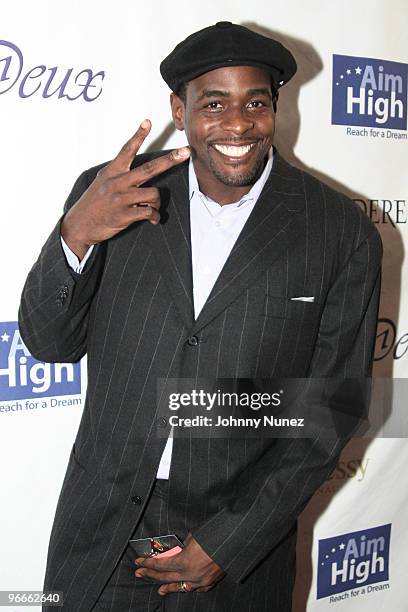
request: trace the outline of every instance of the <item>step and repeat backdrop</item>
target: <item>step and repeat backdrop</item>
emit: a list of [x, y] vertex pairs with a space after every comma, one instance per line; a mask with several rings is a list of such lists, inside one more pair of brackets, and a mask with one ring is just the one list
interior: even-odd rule
[[[0, 590], [41, 590], [50, 530], [63, 475], [81, 415], [86, 387], [86, 364], [46, 364], [34, 359], [22, 342], [16, 321], [20, 295], [26, 276], [48, 234], [57, 221], [74, 180], [83, 169], [110, 159], [146, 116], [154, 124], [146, 150], [183, 145], [183, 135], [175, 132], [170, 121], [169, 90], [159, 75], [158, 64], [178, 42], [192, 32], [221, 20], [234, 21], [281, 40], [294, 54], [300, 67], [295, 78], [280, 93], [275, 144], [285, 158], [356, 200], [380, 231], [384, 246], [383, 281], [374, 370], [378, 382], [408, 378], [408, 267], [404, 255], [408, 241], [407, 106], [408, 44], [406, 34], [408, 6], [404, 0], [327, 0], [222, 1], [166, 3], [156, 0], [58, 3], [48, 0], [33, 3], [17, 1], [3, 8], [0, 24], [0, 146], [1, 179], [0, 253], [1, 265], [0, 334], [0, 447], [1, 481], [0, 528]], [[379, 384], [384, 418], [369, 438], [356, 438], [347, 446], [333, 475], [319, 488], [299, 520], [298, 573], [294, 597], [294, 611], [390, 610], [397, 612], [408, 611], [405, 574], [408, 567], [407, 533], [404, 518], [408, 501], [407, 475], [408, 445], [403, 424], [397, 417], [389, 429], [386, 421], [393, 418], [393, 394], [385, 391], [390, 386]]]

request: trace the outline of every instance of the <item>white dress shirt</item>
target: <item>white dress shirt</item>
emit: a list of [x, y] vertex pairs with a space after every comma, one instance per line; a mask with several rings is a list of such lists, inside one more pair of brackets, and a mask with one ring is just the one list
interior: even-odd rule
[[[234, 245], [257, 201], [272, 168], [273, 157], [271, 149], [270, 156], [262, 174], [246, 195], [238, 202], [222, 206], [204, 194], [200, 191], [192, 160], [189, 163], [189, 191], [192, 261], [194, 313], [196, 320], [203, 307]], [[173, 440], [171, 432], [162, 455], [157, 474], [157, 478], [168, 479], [170, 470]], [[91, 246], [85, 256], [80, 262], [61, 237], [62, 246], [69, 265], [76, 273], [81, 273], [93, 249]]]

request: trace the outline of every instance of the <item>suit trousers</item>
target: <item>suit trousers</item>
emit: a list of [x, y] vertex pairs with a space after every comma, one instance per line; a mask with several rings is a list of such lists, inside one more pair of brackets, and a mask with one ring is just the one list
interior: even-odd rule
[[[271, 568], [255, 572], [241, 585], [233, 582], [227, 575], [208, 593], [172, 593], [163, 597], [158, 594], [159, 584], [143, 579], [134, 577], [136, 566], [134, 562], [136, 555], [129, 544], [94, 607], [92, 612], [248, 612], [253, 609], [252, 604], [254, 590], [266, 592], [264, 604], [256, 612], [291, 612], [291, 593], [293, 588], [295, 559], [294, 550], [296, 533], [282, 544], [289, 549], [281, 551], [286, 562], [279, 562], [279, 552], [277, 563]], [[168, 488], [169, 484], [167, 480], [156, 480], [141, 520], [132, 535], [132, 539], [143, 538], [174, 533], [183, 540], [187, 535], [179, 525], [170, 524], [168, 517]], [[288, 555], [290, 548], [294, 552]]]

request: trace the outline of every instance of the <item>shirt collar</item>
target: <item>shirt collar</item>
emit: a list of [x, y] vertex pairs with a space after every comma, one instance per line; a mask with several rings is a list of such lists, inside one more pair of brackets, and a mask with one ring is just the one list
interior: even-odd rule
[[[249, 200], [257, 200], [268, 178], [272, 168], [273, 160], [273, 149], [271, 148], [268, 156], [268, 160], [261, 175], [251, 188], [249, 192], [242, 197], [240, 201], [227, 205], [231, 206], [235, 205], [239, 207]], [[201, 192], [199, 188], [198, 182], [193, 163], [190, 157], [189, 164], [189, 200], [191, 201], [194, 195], [199, 195], [201, 199], [205, 199], [211, 202], [215, 202], [213, 200]]]

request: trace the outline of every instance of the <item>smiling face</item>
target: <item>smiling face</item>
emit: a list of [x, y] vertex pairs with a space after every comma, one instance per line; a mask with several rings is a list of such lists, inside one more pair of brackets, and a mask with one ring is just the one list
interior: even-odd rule
[[194, 167], [201, 190], [221, 204], [236, 201], [248, 192], [263, 170], [268, 153], [272, 145], [275, 123], [275, 116], [270, 78], [266, 71], [252, 66], [235, 66], [216, 69], [206, 73], [189, 82], [187, 86], [185, 103], [173, 93], [171, 99], [173, 117], [176, 128], [185, 130], [188, 142], [191, 148]]

